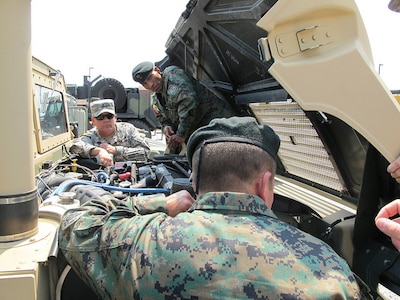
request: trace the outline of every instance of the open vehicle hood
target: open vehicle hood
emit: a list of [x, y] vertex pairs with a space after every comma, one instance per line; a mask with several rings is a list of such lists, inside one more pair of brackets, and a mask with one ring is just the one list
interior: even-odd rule
[[[367, 33], [355, 2], [351, 0], [330, 1], [296, 0], [263, 1], [206, 0], [202, 1], [190, 1], [166, 43], [167, 58], [157, 64], [162, 68], [172, 64], [181, 67], [221, 97], [226, 98], [237, 111], [238, 115], [254, 115], [260, 123], [271, 125], [281, 138], [280, 159], [275, 191], [276, 199], [274, 204], [277, 211], [297, 215], [291, 209], [302, 207], [318, 217], [318, 221], [311, 218], [299, 222], [301, 228], [317, 236], [331, 236], [327, 240], [349, 263], [357, 273], [375, 289], [386, 267], [382, 266], [383, 262], [374, 262], [381, 267], [371, 268], [371, 257], [387, 258], [394, 266], [398, 253], [393, 251], [390, 242], [375, 229], [374, 218], [379, 206], [399, 196], [398, 186], [386, 172], [387, 164], [400, 154], [400, 142], [395, 138], [400, 127], [400, 115], [399, 104], [375, 71]], [[331, 237], [332, 224], [341, 226], [339, 240]], [[398, 277], [389, 284], [399, 287], [400, 281]], [[382, 245], [392, 254], [384, 254], [379, 250]], [[296, 204], [288, 203], [282, 199], [294, 200]]]

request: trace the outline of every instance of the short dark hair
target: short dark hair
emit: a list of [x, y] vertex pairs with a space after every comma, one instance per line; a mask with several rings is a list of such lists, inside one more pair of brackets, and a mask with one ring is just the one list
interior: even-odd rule
[[[237, 187], [238, 185], [251, 183], [261, 172], [270, 171], [273, 179], [276, 172], [276, 161], [269, 153], [257, 146], [244, 143], [230, 142], [222, 142], [218, 143], [211, 143], [197, 149], [193, 155], [192, 164], [192, 179], [196, 185], [198, 190], [200, 188], [205, 191], [229, 191], [233, 184]], [[202, 150], [200, 166], [199, 167], [200, 154]]]

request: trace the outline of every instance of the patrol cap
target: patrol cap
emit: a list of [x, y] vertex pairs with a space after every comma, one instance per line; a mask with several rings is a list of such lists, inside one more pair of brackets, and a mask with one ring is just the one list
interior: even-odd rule
[[105, 112], [111, 113], [115, 115], [115, 113], [114, 100], [110, 99], [100, 99], [102, 100], [97, 100], [90, 103], [90, 108], [92, 116], [93, 117], [97, 117], [101, 114]]
[[207, 143], [230, 142], [235, 142], [244, 143], [260, 147], [276, 159], [280, 144], [280, 138], [274, 131], [272, 128], [266, 125], [259, 125], [254, 117], [231, 117], [229, 118], [217, 118], [212, 120], [208, 125], [198, 128], [190, 137], [187, 144], [187, 155], [189, 164], [191, 165], [192, 158], [195, 151], [199, 146]]
[[153, 69], [154, 68], [154, 64], [151, 62], [150, 61], [146, 61], [139, 64], [133, 68], [132, 73], [133, 80], [142, 84], [143, 84], [146, 79], [150, 73]]

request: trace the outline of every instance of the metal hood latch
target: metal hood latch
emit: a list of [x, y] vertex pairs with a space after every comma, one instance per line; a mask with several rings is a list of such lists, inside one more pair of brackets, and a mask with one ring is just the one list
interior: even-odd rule
[[276, 36], [275, 43], [269, 44], [270, 42], [267, 37], [260, 38], [258, 41], [258, 47], [261, 60], [265, 61], [269, 61], [273, 58], [269, 47], [275, 46], [277, 49], [277, 53], [283, 58], [298, 54], [299, 53], [318, 48], [333, 42], [333, 33], [330, 31], [328, 26], [322, 26], [316, 25], [293, 32], [281, 34]]

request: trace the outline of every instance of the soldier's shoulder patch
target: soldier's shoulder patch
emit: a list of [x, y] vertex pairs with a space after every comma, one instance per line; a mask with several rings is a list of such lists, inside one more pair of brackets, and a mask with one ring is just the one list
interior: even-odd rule
[[173, 85], [169, 87], [168, 90], [168, 94], [170, 95], [174, 95], [178, 94], [179, 89], [178, 88], [176, 85]]
[[78, 211], [70, 212], [65, 216], [63, 217], [61, 225], [61, 229], [64, 229], [68, 227], [72, 224], [76, 222], [76, 221], [86, 212], [77, 210]]

